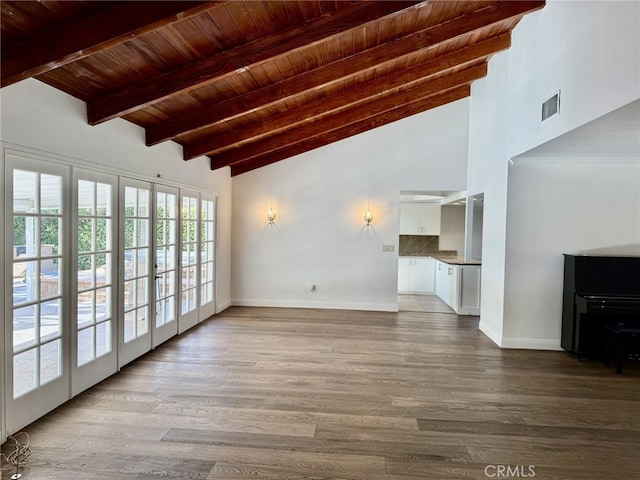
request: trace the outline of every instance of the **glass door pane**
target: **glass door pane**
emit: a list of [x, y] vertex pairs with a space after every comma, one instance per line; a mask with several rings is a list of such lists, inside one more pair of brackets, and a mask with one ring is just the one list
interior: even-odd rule
[[200, 274], [200, 321], [204, 320], [215, 313], [215, 246], [215, 201], [212, 199], [205, 199], [201, 199], [200, 246], [201, 257]]
[[65, 322], [68, 307], [65, 299], [66, 281], [68, 269], [67, 230], [68, 215], [67, 196], [69, 169], [50, 165], [46, 162], [7, 155], [6, 197], [7, 217], [13, 223], [7, 230], [6, 245], [12, 245], [6, 251], [7, 271], [7, 286], [11, 285], [12, 301], [8, 309], [10, 334], [10, 352], [7, 356], [8, 384], [5, 400], [7, 407], [7, 427], [9, 431], [19, 428], [68, 399], [69, 372], [65, 368], [64, 360], [68, 344], [64, 336], [69, 323]]
[[13, 259], [13, 350], [14, 354], [13, 397], [17, 398], [61, 376], [62, 372], [62, 327], [61, 310], [62, 306], [61, 271], [63, 266], [61, 232], [63, 227], [62, 208], [62, 177], [22, 170], [14, 170], [13, 223], [14, 252]]
[[75, 357], [73, 361], [74, 368], [72, 377], [73, 393], [77, 394], [117, 371], [115, 337], [115, 286], [113, 282], [115, 270], [116, 249], [115, 234], [116, 221], [114, 204], [117, 185], [115, 177], [85, 172], [77, 172], [75, 198], [76, 206], [76, 269], [75, 310], [76, 314], [75, 331]]
[[182, 220], [181, 229], [181, 302], [179, 331], [182, 332], [198, 323], [198, 281], [198, 244], [199, 240], [198, 227], [198, 199], [198, 194], [194, 195], [183, 193], [181, 201], [181, 216]]
[[124, 365], [151, 349], [150, 320], [150, 305], [152, 304], [150, 284], [151, 273], [150, 240], [151, 210], [150, 206], [151, 196], [150, 184], [127, 179], [121, 181], [121, 242], [123, 246], [123, 253], [121, 266], [123, 270], [122, 293], [122, 325], [120, 342], [121, 346], [120, 365]]
[[156, 346], [177, 334], [177, 270], [178, 236], [177, 232], [178, 224], [178, 190], [173, 188], [160, 185], [155, 185], [155, 273], [154, 277], [155, 299], [155, 316], [153, 338], [153, 346]]

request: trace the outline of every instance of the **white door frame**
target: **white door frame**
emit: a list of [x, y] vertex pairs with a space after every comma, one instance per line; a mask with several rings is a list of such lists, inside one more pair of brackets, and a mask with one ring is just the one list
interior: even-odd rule
[[[152, 246], [152, 236], [151, 232], [152, 220], [153, 192], [152, 183], [121, 177], [119, 184], [119, 196], [120, 200], [119, 217], [120, 233], [118, 282], [119, 286], [118, 325], [118, 366], [122, 367], [150, 350], [152, 345], [151, 332], [152, 309], [154, 308], [153, 289]], [[136, 195], [141, 191], [148, 193], [147, 200], [147, 216], [141, 215], [139, 211], [133, 217], [132, 222], [135, 226], [134, 233], [136, 237], [129, 246], [125, 241], [127, 217], [125, 211], [127, 207], [125, 199], [127, 188], [136, 189]], [[132, 326], [136, 336], [132, 339], [125, 342], [126, 331], [125, 310], [129, 306], [125, 302], [125, 281], [131, 282], [128, 300], [136, 302], [129, 311], [134, 318]], [[138, 334], [138, 324], [137, 315], [146, 304], [146, 332]], [[140, 246], [138, 237], [138, 226], [146, 221], [147, 228], [146, 238]], [[137, 294], [138, 286], [146, 284], [145, 295], [141, 302]], [[142, 273], [138, 270], [141, 265], [146, 269]], [[146, 258], [141, 254], [146, 250]], [[128, 260], [124, 255], [131, 256]]]
[[[179, 189], [155, 183], [153, 198], [153, 215], [152, 238], [154, 266], [153, 274], [154, 278], [153, 286], [154, 308], [152, 314], [152, 348], [156, 347], [178, 333], [178, 313], [180, 294], [179, 290], [180, 280], [180, 269], [178, 261], [180, 248], [180, 241], [181, 225], [180, 218], [181, 206]], [[160, 264], [158, 257], [161, 247], [158, 243], [158, 194], [173, 195], [175, 199], [174, 210], [174, 229], [172, 237], [168, 239], [173, 247], [173, 255], [168, 247], [163, 253], [167, 255]], [[158, 288], [162, 281], [166, 280], [163, 276], [172, 273], [165, 263], [173, 266], [173, 285], [174, 289], [173, 296], [173, 304], [166, 302], [164, 307], [172, 310], [173, 320], [158, 327], [157, 318], [160, 298]], [[163, 220], [165, 224], [162, 231], [169, 226], [171, 220], [165, 213]]]
[[[200, 282], [199, 313], [199, 321], [200, 323], [216, 313], [217, 285], [217, 265], [218, 261], [217, 254], [218, 250], [217, 246], [218, 242], [217, 229], [217, 200], [215, 196], [209, 196], [201, 193], [200, 200], [200, 209], [201, 207], [200, 222], [209, 223], [212, 229], [205, 229], [202, 225], [199, 229], [200, 233], [206, 232], [212, 238], [200, 238], [200, 247], [201, 253], [199, 257], [200, 265], [199, 269], [201, 278]], [[212, 268], [208, 275], [212, 276], [211, 280], [212, 286], [212, 296], [211, 300], [205, 303], [205, 297], [203, 293], [205, 286], [207, 274], [205, 274], [206, 263], [211, 263]], [[208, 212], [212, 218], [204, 218], [202, 205], [206, 202], [212, 202], [212, 211]], [[203, 247], [206, 242], [211, 249], [208, 251]]]
[[[5, 246], [14, 245], [13, 234], [13, 217], [14, 169], [36, 173], [41, 181], [41, 175], [52, 175], [61, 177], [61, 213], [46, 215], [39, 211], [32, 213], [34, 219], [53, 216], [61, 219], [62, 227], [58, 234], [60, 241], [58, 268], [59, 293], [50, 298], [59, 299], [58, 317], [59, 321], [59, 333], [51, 338], [43, 340], [39, 320], [34, 319], [35, 333], [40, 333], [34, 342], [34, 362], [40, 359], [41, 350], [39, 345], [52, 345], [54, 341], [59, 343], [59, 376], [14, 398], [13, 297], [13, 288], [5, 290], [5, 327], [4, 349], [5, 385], [5, 431], [10, 432], [18, 430], [63, 403], [70, 398], [70, 357], [69, 353], [70, 304], [69, 259], [71, 254], [70, 243], [71, 204], [70, 197], [71, 168], [43, 159], [6, 152], [5, 163]], [[13, 248], [4, 248], [4, 263], [12, 268], [4, 268], [5, 287], [13, 284]], [[39, 311], [39, 307], [51, 300], [42, 298], [42, 276], [37, 276], [38, 289], [35, 293], [34, 312]], [[42, 365], [33, 364], [40, 377]], [[42, 248], [34, 257], [38, 262], [42, 255]]]
[[[106, 233], [110, 258], [110, 270], [105, 272], [104, 287], [110, 289], [110, 301], [106, 304], [108, 319], [96, 325], [89, 325], [83, 330], [90, 332], [93, 346], [97, 347], [98, 342], [96, 338], [101, 327], [108, 327], [102, 332], [110, 341], [110, 351], [101, 355], [91, 350], [94, 359], [78, 367], [78, 294], [79, 290], [87, 290], [86, 286], [81, 288], [78, 279], [78, 265], [79, 261], [78, 242], [73, 240], [72, 248], [71, 269], [74, 277], [72, 293], [70, 300], [71, 308], [71, 347], [70, 352], [72, 397], [92, 386], [116, 372], [118, 368], [118, 291], [121, 287], [118, 282], [119, 251], [118, 246], [118, 223], [119, 207], [118, 176], [98, 173], [76, 168], [73, 173], [72, 232], [79, 232], [79, 200], [80, 192], [78, 186], [79, 181], [87, 181], [95, 183], [108, 185], [111, 189], [109, 201], [111, 210], [110, 215], [102, 217], [96, 215], [95, 220], [110, 220], [110, 228]], [[95, 319], [98, 302], [95, 294], [99, 291], [96, 284], [89, 287], [94, 301], [94, 308], [90, 309]]]
[[[196, 325], [199, 321], [200, 287], [199, 289], [200, 275], [199, 269], [200, 263], [199, 257], [200, 223], [200, 192], [182, 189], [180, 193], [181, 222], [180, 227], [181, 234], [179, 263], [180, 267], [180, 303], [178, 328], [180, 334]], [[189, 208], [196, 210], [187, 212], [189, 225], [185, 221], [185, 202], [189, 202]]]

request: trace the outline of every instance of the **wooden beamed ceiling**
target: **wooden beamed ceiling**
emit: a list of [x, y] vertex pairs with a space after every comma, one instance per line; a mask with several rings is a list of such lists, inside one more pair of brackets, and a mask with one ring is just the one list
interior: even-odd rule
[[208, 155], [213, 169], [229, 166], [234, 176], [469, 96], [471, 82], [486, 75], [489, 57], [510, 47], [511, 31], [523, 16], [544, 7], [544, 1], [421, 1], [275, 0], [102, 2], [81, 0], [73, 2], [4, 0], [0, 3], [2, 24], [1, 77], [2, 88], [32, 76], [87, 103], [87, 122], [94, 125], [120, 117], [145, 128], [147, 146], [171, 140], [182, 145], [185, 160]]

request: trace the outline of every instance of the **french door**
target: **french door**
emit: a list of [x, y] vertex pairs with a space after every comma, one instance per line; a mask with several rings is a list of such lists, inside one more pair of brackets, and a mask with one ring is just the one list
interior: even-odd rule
[[180, 291], [181, 295], [179, 325], [179, 333], [183, 332], [197, 324], [199, 320], [198, 306], [199, 302], [199, 291], [198, 287], [199, 279], [198, 265], [199, 245], [199, 193], [183, 191], [181, 195], [181, 215], [182, 219], [181, 236], [181, 253], [180, 257], [181, 277]]
[[16, 431], [86, 389], [114, 373], [121, 367], [175, 335], [186, 330], [215, 313], [216, 267], [216, 199], [199, 193], [60, 164], [26, 154], [5, 152], [3, 209], [6, 226], [3, 252], [5, 299], [3, 303], [2, 360], [6, 381], [2, 388], [3, 432]]
[[177, 309], [178, 303], [178, 282], [179, 278], [178, 265], [178, 258], [179, 196], [178, 189], [160, 185], [155, 185], [155, 222], [154, 226], [155, 236], [154, 290], [155, 294], [155, 319], [153, 329], [152, 343], [154, 348], [178, 333]]
[[[178, 189], [162, 185], [122, 178], [120, 183], [121, 207], [121, 222], [120, 239], [123, 246], [121, 260], [121, 305], [120, 366], [124, 365], [170, 338], [178, 333], [179, 278], [178, 261], [180, 214]], [[192, 235], [192, 225], [183, 223], [182, 230], [187, 229]], [[197, 246], [190, 243], [186, 248], [190, 251]], [[190, 277], [186, 282], [195, 281]]]
[[215, 313], [216, 265], [216, 203], [215, 199], [201, 195], [200, 236], [200, 250], [201, 254], [200, 277], [200, 302], [199, 321], [203, 321]]
[[123, 366], [151, 349], [151, 306], [153, 305], [151, 285], [152, 266], [151, 245], [151, 183], [130, 179], [120, 179], [120, 239], [121, 243], [120, 304], [119, 366]]
[[72, 231], [77, 233], [74, 240], [75, 250], [71, 263], [76, 287], [72, 308], [76, 316], [71, 329], [75, 342], [71, 342], [72, 392], [74, 396], [117, 371], [116, 327], [117, 297], [114, 281], [117, 277], [117, 207], [117, 177], [108, 175], [78, 170], [74, 170], [74, 201], [73, 208], [75, 212]]
[[15, 431], [64, 402], [69, 398], [69, 316], [69, 267], [70, 247], [68, 240], [70, 168], [7, 153], [5, 167], [5, 219], [11, 222], [6, 230], [5, 249], [5, 285], [11, 285], [12, 300], [5, 302], [6, 335], [4, 348], [8, 390], [5, 397], [7, 432]]

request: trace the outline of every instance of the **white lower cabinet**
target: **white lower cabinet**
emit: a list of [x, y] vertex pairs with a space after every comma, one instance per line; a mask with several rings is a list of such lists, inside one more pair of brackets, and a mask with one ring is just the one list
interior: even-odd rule
[[434, 293], [435, 289], [435, 260], [430, 257], [400, 257], [398, 271], [398, 292], [403, 293]]
[[435, 267], [436, 272], [435, 291], [436, 295], [447, 304], [446, 298], [448, 297], [447, 289], [448, 291], [447, 272], [447, 264], [441, 261], [435, 260], [436, 269]]
[[480, 295], [481, 273], [481, 267], [478, 265], [465, 265], [460, 267], [460, 273], [458, 302], [457, 313], [467, 315], [480, 315]]
[[464, 315], [480, 315], [480, 275], [481, 269], [480, 265], [466, 265], [450, 264], [436, 259], [436, 279], [435, 292], [437, 296], [454, 310], [457, 314]]

